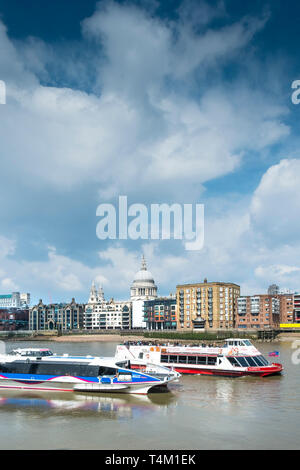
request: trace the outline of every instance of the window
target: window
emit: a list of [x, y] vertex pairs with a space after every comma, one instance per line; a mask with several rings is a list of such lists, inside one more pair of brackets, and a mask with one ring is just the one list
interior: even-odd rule
[[240, 365], [240, 366], [244, 367], [248, 367], [248, 364], [244, 357], [239, 357], [235, 358]]
[[201, 356], [197, 357], [197, 363], [203, 365], [205, 364], [205, 366], [207, 362], [206, 359], [208, 359], [204, 356]]
[[179, 356], [179, 363], [186, 363], [187, 361], [187, 356]]
[[177, 363], [178, 361], [178, 356], [174, 355], [170, 355], [170, 363]]
[[240, 366], [236, 359], [233, 357], [228, 357], [228, 359], [233, 366], [238, 367]]
[[250, 366], [252, 367], [256, 367], [256, 364], [252, 357], [247, 357], [246, 359]]
[[210, 357], [206, 358], [208, 359], [208, 365], [216, 365], [217, 359], [216, 357]]
[[196, 364], [196, 358], [197, 360], [196, 356], [188, 356], [188, 364]]
[[166, 355], [161, 355], [161, 362], [166, 363], [170, 362], [168, 360], [168, 356]]
[[269, 366], [269, 362], [265, 359], [265, 357], [261, 355], [259, 356], [258, 356], [261, 361], [262, 361], [263, 365], [267, 366], [268, 364]]
[[263, 362], [258, 358], [260, 357], [256, 356], [254, 357], [253, 358], [253, 359], [257, 366], [262, 366], [263, 364]]

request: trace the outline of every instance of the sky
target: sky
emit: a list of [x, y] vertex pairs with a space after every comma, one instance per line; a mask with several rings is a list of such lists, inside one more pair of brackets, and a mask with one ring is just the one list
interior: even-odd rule
[[[134, 1], [54, 0], [50, 2], [35, 0], [0, 0], [0, 79], [6, 84], [6, 104], [0, 104], [0, 293], [30, 292], [33, 303], [42, 298], [44, 302], [87, 301], [92, 280], [103, 287], [106, 298], [127, 299], [134, 275], [139, 269], [143, 252], [161, 296], [174, 292], [177, 284], [207, 280], [238, 283], [243, 295], [264, 293], [273, 282], [283, 288], [300, 291], [300, 191], [299, 125], [300, 106], [292, 103], [292, 81], [300, 80], [299, 31], [300, 5], [294, 2], [249, 0], [192, 1], [154, 0]], [[106, 202], [117, 207], [119, 195], [126, 195], [130, 204], [205, 204], [203, 249], [187, 251], [183, 240], [154, 239], [100, 240], [96, 235], [98, 205]]]

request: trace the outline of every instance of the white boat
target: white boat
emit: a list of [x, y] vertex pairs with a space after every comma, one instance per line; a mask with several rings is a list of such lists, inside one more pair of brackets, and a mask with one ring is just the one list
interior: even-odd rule
[[[54, 354], [48, 349], [26, 348], [28, 349], [17, 349], [8, 354], [0, 355], [0, 389], [12, 389], [50, 391], [71, 391], [103, 393], [111, 392], [145, 394], [154, 389], [162, 387], [166, 388], [169, 383], [179, 378], [180, 374], [158, 365], [149, 366], [143, 372], [131, 369], [129, 361], [118, 361], [114, 358], [110, 358], [86, 356], [71, 356], [67, 354], [59, 355]], [[151, 374], [147, 373], [151, 370]]]
[[143, 371], [146, 363], [150, 362], [157, 365], [166, 366], [182, 374], [199, 374], [237, 377], [246, 375], [263, 377], [280, 373], [283, 368], [281, 364], [277, 363], [270, 363], [257, 349], [248, 339], [239, 339], [234, 338], [226, 340], [224, 345], [219, 347], [204, 345], [200, 346], [170, 345], [156, 345], [137, 343], [129, 343], [117, 346], [116, 352], [115, 356], [116, 360], [130, 360], [131, 366], [137, 370]]

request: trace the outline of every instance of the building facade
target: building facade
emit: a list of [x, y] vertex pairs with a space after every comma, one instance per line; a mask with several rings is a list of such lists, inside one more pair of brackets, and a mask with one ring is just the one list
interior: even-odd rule
[[157, 287], [152, 276], [151, 272], [147, 270], [146, 260], [143, 255], [141, 269], [137, 272], [132, 283], [130, 291], [130, 298], [132, 305], [132, 328], [146, 328], [147, 326], [144, 317], [144, 302], [148, 300], [153, 300], [157, 298]]
[[10, 294], [4, 294], [0, 295], [0, 308], [5, 308], [9, 309], [14, 308], [21, 309], [19, 308], [25, 309], [29, 307], [30, 303], [30, 294], [28, 293], [24, 293], [20, 294], [20, 292], [14, 292]]
[[3, 331], [25, 330], [29, 330], [29, 309], [19, 309], [11, 308], [9, 309], [5, 308], [0, 310], [0, 330]]
[[72, 298], [72, 302], [68, 303], [43, 304], [42, 299], [40, 299], [39, 303], [29, 310], [29, 329], [32, 330], [70, 330], [82, 328], [83, 320], [84, 304], [80, 304], [76, 303], [74, 298]]
[[167, 297], [159, 297], [155, 299], [151, 300], [144, 300], [144, 320], [146, 324], [146, 328], [150, 330], [174, 330], [177, 328], [176, 309], [176, 296], [171, 296]]
[[300, 294], [295, 292], [293, 300], [294, 312], [294, 319], [295, 323], [300, 323]]
[[102, 287], [97, 290], [94, 282], [93, 282], [90, 293], [89, 299], [84, 311], [83, 320], [83, 329], [127, 329], [131, 328], [131, 301], [116, 301], [113, 299], [106, 301], [104, 297], [104, 293]]
[[280, 323], [280, 311], [281, 303], [279, 295], [261, 294], [263, 295], [246, 296], [242, 296], [237, 299], [237, 311], [235, 327], [242, 329], [261, 329], [279, 327]]
[[240, 295], [240, 286], [234, 283], [212, 282], [208, 282], [206, 278], [203, 283], [178, 285], [176, 294], [177, 304], [177, 330], [184, 330], [215, 329], [230, 329], [234, 327], [236, 308], [236, 300]]
[[290, 294], [279, 294], [280, 304], [280, 323], [284, 324], [293, 323], [294, 323], [294, 294], [288, 293]]

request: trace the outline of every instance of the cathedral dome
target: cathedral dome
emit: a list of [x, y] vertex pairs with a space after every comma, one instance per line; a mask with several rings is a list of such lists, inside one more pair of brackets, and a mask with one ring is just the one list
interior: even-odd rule
[[131, 298], [135, 297], [142, 298], [140, 297], [149, 298], [155, 298], [157, 295], [157, 288], [153, 277], [150, 271], [147, 270], [146, 262], [144, 256], [142, 258], [142, 265], [140, 270], [135, 274], [131, 289]]
[[145, 283], [149, 283], [154, 284], [154, 279], [150, 271], [147, 270], [146, 262], [144, 256], [143, 256], [142, 260], [142, 264], [141, 268], [136, 274], [132, 283], [142, 285]]

